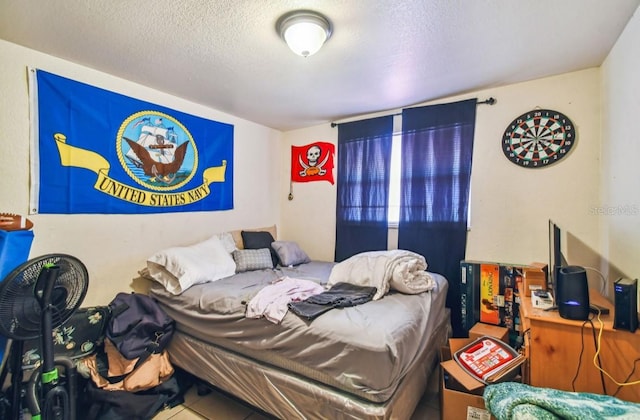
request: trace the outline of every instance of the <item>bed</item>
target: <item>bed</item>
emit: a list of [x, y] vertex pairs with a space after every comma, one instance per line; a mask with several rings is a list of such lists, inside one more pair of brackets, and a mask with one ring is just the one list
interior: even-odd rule
[[[390, 418], [409, 419], [425, 390], [429, 376], [434, 372], [438, 351], [450, 334], [449, 310], [445, 308], [447, 282], [444, 277], [430, 272], [433, 287], [427, 292], [409, 294], [398, 292], [396, 286], [382, 293], [381, 298], [356, 306], [332, 309], [310, 321], [288, 310], [278, 323], [263, 317], [256, 319], [247, 317], [247, 307], [260, 291], [286, 279], [310, 281], [323, 286], [332, 286], [337, 264], [331, 262], [311, 261], [307, 258], [299, 264], [281, 264], [274, 268], [258, 268], [245, 270], [211, 281], [197, 281], [176, 292], [161, 281], [154, 281], [149, 292], [176, 322], [176, 332], [168, 350], [173, 363], [201, 379], [263, 411], [279, 418], [386, 419]], [[351, 269], [345, 273], [353, 277]]]

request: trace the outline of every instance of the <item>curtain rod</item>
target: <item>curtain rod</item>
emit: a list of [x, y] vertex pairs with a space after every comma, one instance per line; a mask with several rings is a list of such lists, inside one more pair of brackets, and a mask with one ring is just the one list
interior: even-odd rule
[[[485, 104], [489, 105], [493, 105], [498, 101], [493, 97], [489, 97], [489, 98], [483, 101], [477, 101], [476, 105]], [[339, 123], [331, 122], [331, 126], [332, 128], [337, 126], [338, 124]], [[402, 113], [394, 113], [396, 114], [391, 114], [391, 116], [395, 116], [402, 115]]]

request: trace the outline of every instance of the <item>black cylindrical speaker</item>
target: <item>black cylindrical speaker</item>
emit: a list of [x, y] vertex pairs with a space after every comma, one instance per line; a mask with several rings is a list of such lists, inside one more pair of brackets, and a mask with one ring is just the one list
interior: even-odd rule
[[584, 268], [579, 266], [566, 266], [560, 268], [558, 275], [556, 297], [557, 304], [560, 316], [567, 319], [578, 320], [587, 320], [589, 316], [589, 310], [590, 306], [589, 299], [589, 292], [587, 276]]

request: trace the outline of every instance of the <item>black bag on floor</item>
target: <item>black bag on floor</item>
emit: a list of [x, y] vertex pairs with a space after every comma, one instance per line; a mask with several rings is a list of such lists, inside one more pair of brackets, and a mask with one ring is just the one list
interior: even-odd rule
[[137, 293], [118, 293], [109, 305], [111, 309], [111, 316], [107, 328], [106, 335], [125, 358], [130, 359], [141, 358], [140, 364], [151, 354], [161, 353], [169, 343], [174, 333], [175, 323], [162, 309], [154, 299], [146, 295]]
[[[111, 314], [105, 335], [109, 342], [97, 353], [95, 361], [98, 375], [113, 384], [119, 382], [142, 369], [153, 360], [154, 355], [161, 356], [167, 353], [165, 349], [174, 334], [175, 322], [160, 307], [156, 301], [147, 295], [135, 293], [118, 293], [109, 305]], [[185, 390], [184, 384], [180, 381], [181, 375], [177, 371], [157, 385], [142, 391], [109, 390], [98, 387], [91, 379], [86, 382], [83, 398], [85, 405], [83, 418], [102, 420], [142, 420], [151, 419], [161, 409], [174, 406], [182, 403]], [[122, 375], [109, 376], [109, 359], [107, 354], [110, 350], [118, 353], [115, 360], [122, 358], [129, 360], [138, 359], [133, 370]], [[116, 371], [123, 366], [116, 364]], [[114, 344], [106, 349], [107, 345]]]
[[85, 399], [90, 405], [84, 408], [82, 417], [91, 420], [145, 420], [153, 418], [160, 410], [178, 405], [184, 402], [184, 392], [181, 388], [176, 373], [173, 376], [159, 385], [151, 389], [134, 393], [125, 391], [109, 391], [97, 388], [91, 380], [87, 381], [85, 393]]
[[[90, 420], [145, 420], [153, 418], [158, 412], [166, 408], [171, 408], [184, 403], [184, 395], [195, 382], [195, 378], [184, 370], [176, 368], [171, 377], [155, 387], [142, 391], [132, 392], [117, 390], [110, 391], [97, 387], [91, 379], [83, 379], [84, 383], [77, 387], [80, 391], [78, 412], [83, 414], [80, 418]], [[108, 361], [104, 352], [97, 352], [96, 361], [99, 372], [106, 377], [108, 369]]]

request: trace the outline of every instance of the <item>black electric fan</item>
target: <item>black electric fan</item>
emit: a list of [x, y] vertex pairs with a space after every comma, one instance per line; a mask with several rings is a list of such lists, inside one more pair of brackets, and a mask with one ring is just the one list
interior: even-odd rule
[[[17, 418], [20, 411], [20, 389], [22, 385], [22, 357], [24, 341], [37, 338], [41, 339], [42, 362], [37, 371], [33, 373], [28, 383], [26, 395], [27, 404], [33, 419], [75, 420], [75, 365], [68, 358], [54, 357], [52, 330], [64, 323], [82, 303], [88, 287], [88, 272], [83, 263], [75, 257], [64, 254], [48, 254], [30, 260], [15, 268], [0, 284], [0, 333], [11, 339], [10, 364], [12, 371], [12, 405], [13, 418]], [[64, 368], [64, 380], [59, 376], [58, 367]], [[2, 371], [3, 380], [6, 372]]]

